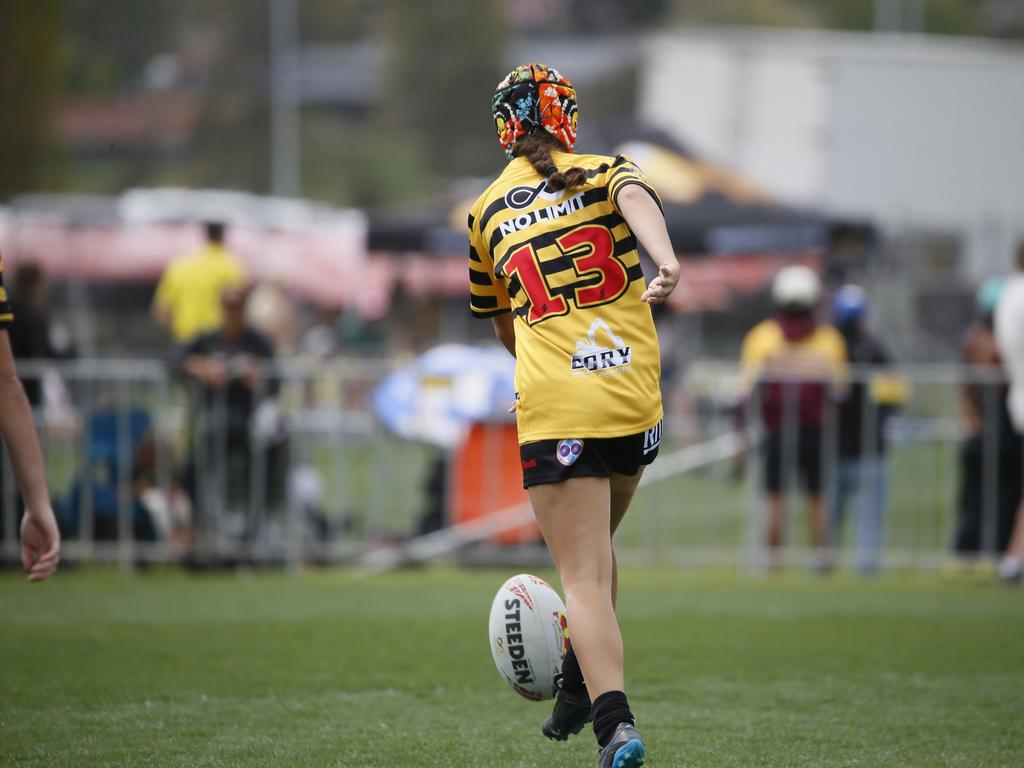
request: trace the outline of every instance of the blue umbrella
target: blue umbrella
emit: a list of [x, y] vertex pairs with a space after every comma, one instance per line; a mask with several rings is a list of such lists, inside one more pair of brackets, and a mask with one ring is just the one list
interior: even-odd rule
[[387, 376], [371, 393], [370, 397], [374, 413], [388, 429], [398, 436], [451, 448], [458, 444], [468, 426], [474, 422], [510, 421], [513, 417], [507, 412], [515, 400], [514, 379], [515, 362], [505, 349], [494, 346], [473, 346], [457, 344], [445, 344], [427, 351], [413, 363]]

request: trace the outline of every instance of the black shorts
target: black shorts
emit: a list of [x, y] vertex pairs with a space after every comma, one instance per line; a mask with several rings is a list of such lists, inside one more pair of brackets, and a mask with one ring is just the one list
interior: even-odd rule
[[786, 446], [783, 430], [769, 430], [765, 438], [764, 469], [764, 488], [771, 493], [780, 493], [783, 489], [785, 477], [783, 469], [786, 464], [795, 460], [796, 464], [796, 475], [800, 484], [811, 494], [821, 493], [822, 485], [822, 432], [820, 428], [812, 427], [800, 427], [793, 435], [794, 445]]
[[554, 483], [577, 477], [610, 477], [613, 473], [634, 476], [641, 467], [652, 463], [658, 454], [663, 424], [659, 421], [653, 428], [633, 435], [613, 438], [572, 438], [544, 440], [527, 443], [520, 446], [520, 451], [524, 489], [536, 485]]

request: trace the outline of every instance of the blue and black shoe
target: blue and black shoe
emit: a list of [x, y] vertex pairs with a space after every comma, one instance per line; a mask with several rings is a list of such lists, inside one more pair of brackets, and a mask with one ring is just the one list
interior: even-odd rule
[[560, 675], [556, 680], [558, 688], [552, 713], [544, 722], [542, 726], [542, 731], [544, 735], [553, 740], [564, 741], [571, 735], [579, 734], [584, 727], [592, 718], [592, 710], [591, 701], [585, 689], [579, 693], [570, 693], [562, 688], [562, 681]]
[[601, 750], [599, 759], [598, 768], [637, 768], [643, 765], [645, 758], [645, 747], [641, 737], [633, 724], [625, 722], [618, 725], [610, 742]]

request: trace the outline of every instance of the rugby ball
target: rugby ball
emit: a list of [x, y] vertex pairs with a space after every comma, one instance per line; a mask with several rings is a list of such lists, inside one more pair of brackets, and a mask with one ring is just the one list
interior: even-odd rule
[[557, 592], [544, 580], [528, 574], [520, 574], [508, 579], [497, 592], [491, 607], [489, 623], [489, 638], [493, 659], [502, 678], [522, 697], [535, 701], [551, 699], [556, 694], [555, 678], [561, 671], [562, 661], [569, 647], [569, 638], [565, 606]]

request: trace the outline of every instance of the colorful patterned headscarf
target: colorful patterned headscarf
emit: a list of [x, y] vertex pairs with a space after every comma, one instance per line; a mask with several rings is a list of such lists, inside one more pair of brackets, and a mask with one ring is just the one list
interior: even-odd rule
[[513, 145], [518, 138], [535, 133], [541, 127], [555, 137], [568, 152], [572, 152], [576, 138], [578, 110], [575, 90], [570, 82], [556, 70], [541, 64], [524, 64], [512, 71], [500, 82], [492, 99], [492, 108], [499, 141], [508, 158], [513, 158]]

